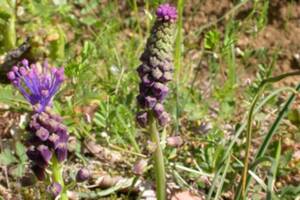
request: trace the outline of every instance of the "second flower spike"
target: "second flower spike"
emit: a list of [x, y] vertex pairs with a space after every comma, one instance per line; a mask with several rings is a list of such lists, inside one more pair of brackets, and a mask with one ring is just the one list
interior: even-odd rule
[[170, 117], [168, 113], [164, 111], [163, 102], [168, 94], [169, 90], [166, 83], [172, 80], [173, 66], [173, 45], [176, 26], [177, 13], [176, 8], [168, 4], [161, 4], [156, 13], [157, 19], [151, 31], [151, 34], [147, 41], [146, 47], [140, 59], [142, 63], [137, 70], [141, 81], [139, 94], [137, 97], [139, 107], [143, 110], [137, 114], [137, 121], [140, 126], [144, 127], [148, 125], [149, 114], [153, 114], [153, 115], [161, 126], [165, 126], [170, 121]]

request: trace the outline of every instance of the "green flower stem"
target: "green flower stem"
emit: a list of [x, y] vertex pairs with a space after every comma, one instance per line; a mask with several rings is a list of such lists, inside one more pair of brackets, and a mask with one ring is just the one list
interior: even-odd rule
[[60, 195], [60, 200], [68, 200], [67, 194], [67, 190], [64, 185], [64, 182], [62, 174], [62, 166], [58, 161], [56, 157], [57, 156], [53, 156], [52, 161], [52, 166], [51, 164], [52, 170], [52, 175], [53, 181], [54, 181], [58, 183], [62, 186], [62, 191]]
[[166, 198], [166, 181], [165, 172], [164, 161], [163, 152], [160, 143], [160, 137], [158, 131], [157, 132], [156, 122], [153, 116], [151, 114], [149, 121], [150, 121], [149, 128], [148, 130], [151, 136], [152, 142], [155, 143], [156, 147], [156, 149], [153, 155], [154, 165], [154, 169], [156, 181], [156, 191], [157, 199], [160, 200], [165, 200]]
[[16, 35], [15, 20], [15, 16], [12, 15], [7, 21], [4, 28], [4, 45], [6, 50], [9, 50], [15, 48], [16, 44]]

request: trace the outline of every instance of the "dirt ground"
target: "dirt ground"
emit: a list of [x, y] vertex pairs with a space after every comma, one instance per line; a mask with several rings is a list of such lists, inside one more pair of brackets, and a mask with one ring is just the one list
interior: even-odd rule
[[[278, 73], [291, 71], [300, 68], [300, 5], [299, 1], [277, 0], [271, 0], [269, 6], [267, 17], [267, 24], [256, 34], [247, 33], [246, 31], [239, 33], [236, 47], [243, 51], [247, 49], [252, 49], [252, 50], [264, 48], [269, 50], [267, 51], [271, 56], [274, 52], [278, 52], [278, 59], [276, 67]], [[185, 22], [184, 27], [187, 35], [192, 32], [196, 32], [208, 24], [216, 21], [224, 16], [232, 10], [231, 14], [233, 14], [237, 20], [245, 20], [245, 17], [250, 13], [253, 8], [253, 3], [250, 1], [235, 10], [233, 1], [227, 0], [218, 1], [217, 3], [213, 0], [191, 0], [189, 5], [185, 7]], [[293, 85], [299, 82], [300, 78], [289, 78], [283, 84]], [[189, 36], [196, 42], [201, 45], [204, 39], [203, 34], [197, 37]], [[215, 24], [218, 29], [222, 30], [226, 21], [226, 16], [224, 19]], [[251, 60], [254, 67], [257, 63], [255, 59], [251, 58]]]

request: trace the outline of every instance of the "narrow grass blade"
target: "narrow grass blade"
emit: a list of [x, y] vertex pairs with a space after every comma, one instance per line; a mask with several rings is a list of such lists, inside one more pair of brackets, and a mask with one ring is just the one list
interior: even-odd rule
[[272, 200], [273, 195], [274, 191], [273, 193], [274, 184], [276, 179], [277, 171], [279, 164], [281, 152], [281, 141], [279, 141], [277, 145], [276, 151], [274, 156], [275, 158], [271, 168], [270, 172], [268, 176], [268, 180], [267, 195], [267, 200]]
[[219, 184], [218, 187], [215, 198], [214, 199], [214, 200], [218, 200], [220, 195], [222, 191], [223, 185], [225, 181], [227, 172], [229, 167], [230, 162], [230, 158], [232, 156], [229, 156], [229, 158], [228, 158], [225, 166], [224, 171]]

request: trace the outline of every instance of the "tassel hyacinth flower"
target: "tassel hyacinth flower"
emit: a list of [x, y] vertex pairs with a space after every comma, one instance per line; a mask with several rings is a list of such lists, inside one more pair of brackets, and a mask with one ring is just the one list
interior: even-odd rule
[[8, 72], [7, 77], [33, 107], [33, 112], [27, 129], [30, 133], [27, 142], [29, 146], [26, 153], [31, 162], [31, 169], [39, 180], [45, 180], [47, 177], [46, 169], [50, 170], [49, 179], [53, 183], [48, 187], [52, 192], [52, 196], [56, 196], [60, 195], [62, 200], [66, 200], [67, 198], [66, 192], [62, 175], [62, 163], [67, 157], [67, 145], [68, 137], [67, 127], [62, 122], [62, 117], [51, 112], [52, 100], [64, 80], [64, 69], [50, 66], [46, 62], [41, 66], [34, 64], [30, 65], [27, 60], [23, 60], [18, 66], [14, 66], [10, 72]]
[[14, 66], [10, 72], [8, 72], [7, 77], [12, 83], [21, 93], [24, 97], [30, 104], [34, 106], [35, 110], [38, 112], [42, 112], [45, 110], [46, 106], [50, 106], [52, 99], [57, 91], [64, 80], [64, 68], [50, 67], [46, 61], [41, 67], [35, 64], [29, 65], [28, 60], [24, 59], [18, 66]]
[[151, 34], [147, 41], [145, 50], [140, 58], [141, 64], [137, 70], [141, 81], [139, 87], [139, 95], [137, 96], [137, 100], [140, 110], [136, 117], [138, 123], [141, 127], [148, 128], [148, 132], [150, 133], [152, 141], [156, 146], [153, 156], [155, 177], [156, 181], [156, 195], [158, 200], [166, 200], [166, 186], [164, 162], [163, 153], [160, 144], [160, 136], [157, 129], [156, 122], [162, 127], [168, 124], [170, 120], [170, 116], [165, 110], [163, 104], [164, 101], [169, 92], [169, 88], [167, 87], [167, 83], [172, 80], [173, 68], [173, 45], [176, 26], [177, 13], [176, 8], [168, 4], [161, 4], [156, 11], [156, 21], [151, 31]]
[[152, 29], [151, 34], [147, 42], [145, 50], [140, 58], [142, 63], [137, 70], [141, 81], [139, 87], [140, 93], [137, 97], [138, 104], [142, 111], [137, 114], [137, 121], [141, 127], [145, 127], [149, 122], [149, 111], [153, 111], [151, 112], [161, 126], [165, 126], [170, 120], [169, 114], [164, 110], [163, 103], [169, 91], [167, 83], [172, 80], [173, 68], [173, 48], [174, 36], [176, 25], [177, 13], [176, 8], [168, 4], [164, 4], [159, 6], [156, 13], [157, 19]]

